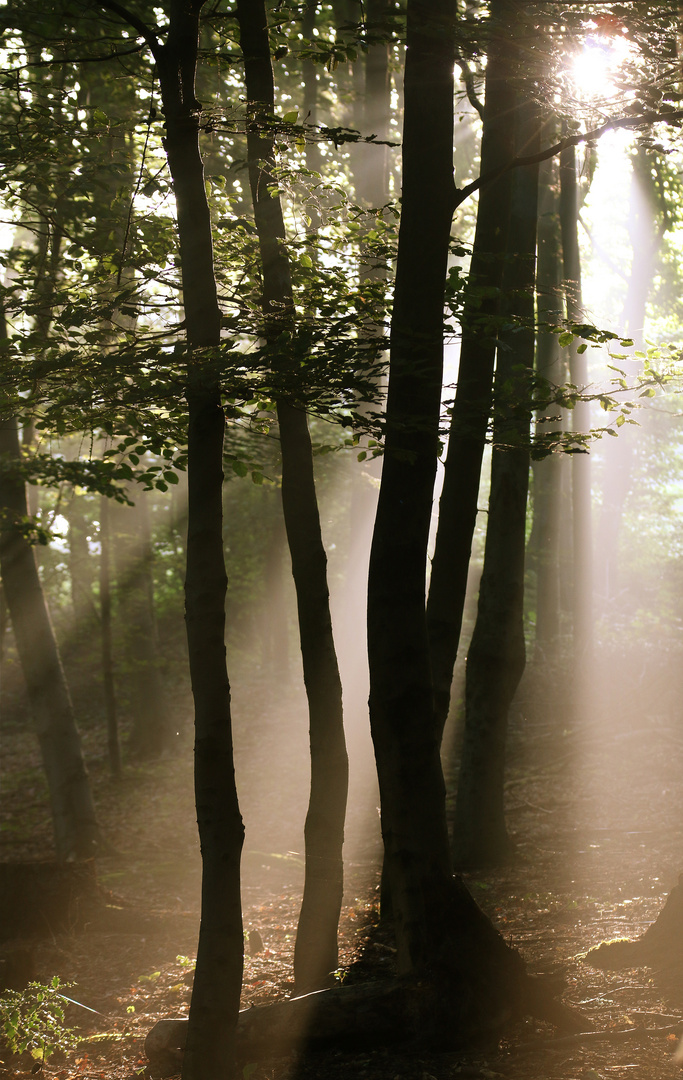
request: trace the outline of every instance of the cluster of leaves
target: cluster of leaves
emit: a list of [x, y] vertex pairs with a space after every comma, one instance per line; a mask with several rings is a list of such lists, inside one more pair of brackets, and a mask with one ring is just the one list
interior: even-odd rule
[[62, 984], [57, 975], [48, 983], [31, 982], [25, 990], [5, 990], [0, 997], [0, 1032], [9, 1049], [14, 1053], [30, 1052], [37, 1061], [45, 1061], [57, 1051], [66, 1053], [75, 1048], [79, 1037], [65, 1024], [65, 1007], [68, 1000], [62, 992], [68, 984]]

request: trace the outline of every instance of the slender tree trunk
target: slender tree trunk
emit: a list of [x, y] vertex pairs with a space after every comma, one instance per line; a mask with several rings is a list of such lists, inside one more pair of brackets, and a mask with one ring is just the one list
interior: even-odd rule
[[[296, 593], [304, 677], [309, 707], [311, 763], [311, 791], [305, 827], [305, 886], [295, 945], [294, 971], [297, 994], [327, 984], [338, 964], [337, 931], [343, 888], [342, 852], [348, 779], [348, 765], [343, 726], [341, 687], [332, 633], [326, 565], [315, 487], [312, 450], [305, 411], [293, 395], [277, 401], [282, 457], [282, 501]], [[274, 111], [274, 90], [265, 5], [261, 0], [238, 0], [237, 10], [249, 108], [252, 115], [248, 130], [249, 173], [263, 267], [263, 299], [266, 339], [273, 343], [283, 330], [292, 328], [293, 306], [289, 263], [283, 244], [285, 234], [280, 197], [272, 194], [273, 138], [267, 124]]]
[[188, 528], [185, 594], [188, 647], [195, 712], [195, 792], [202, 857], [202, 905], [196, 968], [183, 1069], [184, 1080], [213, 1080], [234, 1068], [234, 1036], [240, 998], [243, 962], [243, 932], [240, 889], [240, 862], [244, 832], [235, 785], [229, 686], [224, 638], [227, 579], [224, 559], [222, 525], [223, 445], [225, 421], [217, 372], [221, 316], [217, 296], [210, 220], [199, 141], [201, 107], [195, 91], [201, 0], [170, 0], [166, 10], [170, 21], [165, 46], [145, 27], [145, 36], [157, 63], [166, 129], [166, 149], [176, 202], [184, 308], [187, 328], [189, 429], [188, 434]]
[[[557, 659], [560, 633], [560, 577], [559, 566], [561, 514], [562, 455], [552, 453], [533, 465], [534, 484], [533, 523], [531, 550], [536, 572], [536, 627], [535, 646], [538, 659], [543, 662], [552, 662]], [[564, 381], [564, 364], [556, 333], [544, 331], [544, 326], [560, 326], [563, 312], [561, 293], [561, 244], [558, 209], [558, 180], [556, 163], [551, 160], [540, 165], [538, 240], [537, 298], [539, 330], [536, 349], [536, 368], [538, 375], [552, 387], [561, 385]], [[557, 414], [557, 407], [551, 406], [537, 415], [536, 426], [539, 436], [546, 431], [561, 430], [561, 421], [547, 419], [548, 414]]]
[[[7, 463], [0, 480], [0, 505], [3, 509], [0, 531], [0, 574], [38, 738], [49, 791], [57, 857], [61, 860], [90, 857], [95, 854], [99, 836], [90, 786], [72, 706], [32, 547], [21, 528], [28, 514], [25, 482], [20, 474], [21, 453], [16, 419], [9, 417], [0, 421], [0, 454]], [[0, 328], [0, 336], [7, 338], [7, 331]]]
[[[572, 457], [573, 622], [574, 659], [578, 708], [583, 700], [592, 652], [593, 632], [592, 588], [592, 526], [590, 457], [587, 453], [575, 453]], [[584, 319], [581, 292], [581, 271], [578, 238], [578, 220], [579, 206], [575, 148], [571, 147], [562, 152], [560, 159], [560, 209], [567, 318], [572, 323], [581, 323]], [[581, 390], [588, 384], [588, 375], [585, 354], [579, 354], [576, 343], [570, 345], [569, 360], [570, 381]], [[590, 403], [578, 402], [572, 412], [573, 430], [579, 434], [591, 431]]]
[[111, 544], [109, 502], [107, 496], [102, 496], [100, 502], [100, 567], [99, 582], [102, 670], [107, 734], [108, 757], [111, 774], [118, 779], [121, 775], [121, 760], [117, 714], [112, 641], [111, 568], [110, 550]]
[[[503, 806], [505, 751], [509, 708], [525, 667], [524, 617], [524, 581], [531, 402], [530, 378], [534, 357], [534, 300], [538, 182], [538, 165], [517, 169], [514, 175], [504, 290], [507, 320], [518, 318], [522, 324], [502, 332], [497, 354], [494, 442], [487, 533], [477, 618], [468, 654], [466, 672], [466, 722], [457, 794], [453, 846], [455, 866], [498, 864], [510, 851]], [[536, 108], [528, 104], [519, 109], [517, 121], [519, 154], [534, 154], [539, 148], [540, 123]]]
[[[448, 715], [451, 685], [460, 636], [472, 541], [477, 515], [481, 468], [492, 401], [492, 386], [498, 328], [497, 321], [510, 202], [511, 176], [509, 172], [483, 187], [479, 194], [477, 221], [463, 322], [457, 389], [452, 415], [434, 555], [432, 562], [427, 614], [438, 728], [441, 734]], [[515, 91], [510, 81], [509, 30], [510, 9], [508, 0], [492, 0], [480, 169], [481, 175], [494, 174], [515, 157], [514, 127], [511, 121], [515, 105]]]

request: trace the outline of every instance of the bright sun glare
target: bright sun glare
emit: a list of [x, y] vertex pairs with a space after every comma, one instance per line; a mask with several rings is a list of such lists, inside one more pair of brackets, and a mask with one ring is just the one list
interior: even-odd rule
[[576, 97], [583, 101], [614, 98], [620, 91], [614, 80], [618, 71], [632, 49], [630, 42], [623, 36], [599, 34], [592, 34], [587, 37], [582, 49], [572, 59], [569, 66], [569, 72]]

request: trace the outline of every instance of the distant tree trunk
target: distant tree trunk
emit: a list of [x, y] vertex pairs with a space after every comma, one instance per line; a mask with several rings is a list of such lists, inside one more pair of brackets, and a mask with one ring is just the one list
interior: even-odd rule
[[161, 673], [155, 612], [152, 567], [153, 554], [151, 540], [147, 495], [141, 490], [133, 492], [134, 506], [118, 506], [112, 517], [116, 536], [115, 559], [117, 571], [118, 615], [125, 645], [127, 679], [133, 723], [130, 738], [130, 749], [133, 755], [146, 759], [158, 757], [168, 745], [170, 736], [170, 716]]
[[92, 561], [88, 544], [88, 526], [85, 512], [83, 496], [74, 492], [62, 511], [68, 522], [69, 572], [71, 588], [71, 599], [74, 634], [76, 638], [85, 636], [96, 613], [93, 598], [93, 578]]
[[[331, 626], [325, 552], [316, 497], [312, 450], [306, 415], [294, 389], [289, 396], [281, 396], [276, 403], [282, 454], [282, 501], [297, 598], [301, 649], [309, 708], [311, 763], [311, 791], [305, 827], [305, 886], [295, 945], [294, 972], [297, 993], [327, 985], [338, 964], [337, 931], [343, 888], [342, 851], [348, 780], [348, 765], [343, 726], [341, 687]], [[248, 129], [249, 173], [263, 269], [263, 301], [266, 340], [274, 343], [282, 331], [292, 326], [293, 306], [289, 261], [283, 245], [285, 234], [280, 198], [272, 193], [273, 138], [268, 119], [274, 112], [274, 86], [264, 0], [238, 0], [237, 13], [251, 120]]]
[[[641, 144], [632, 157], [632, 175], [629, 220], [629, 232], [632, 248], [632, 263], [621, 322], [622, 333], [633, 339], [636, 349], [643, 349], [647, 301], [653, 278], [655, 261], [663, 240], [665, 223], [658, 227], [657, 198], [653, 174], [653, 154]], [[630, 426], [621, 426], [618, 439], [608, 441], [604, 448], [603, 496], [598, 525], [595, 556], [596, 566], [596, 590], [607, 602], [614, 600], [619, 592], [618, 543], [624, 505], [630, 491], [635, 454], [634, 431]], [[619, 366], [635, 375], [642, 366], [640, 360], [619, 360]]]
[[107, 733], [108, 760], [111, 773], [117, 779], [121, 774], [121, 761], [115, 689], [112, 639], [110, 551], [111, 545], [109, 503], [107, 496], [102, 496], [100, 502], [100, 566], [99, 583], [102, 668], [103, 687]]
[[287, 540], [281, 510], [281, 500], [279, 491], [274, 491], [278, 503], [270, 526], [271, 532], [265, 555], [263, 612], [261, 620], [263, 643], [263, 665], [268, 674], [271, 691], [277, 698], [281, 693], [282, 687], [290, 683], [289, 659], [288, 622], [284, 589], [284, 556]]
[[368, 599], [368, 640], [370, 671], [370, 716], [380, 788], [382, 831], [393, 910], [399, 972], [427, 976], [439, 989], [425, 1024], [444, 1038], [472, 1022], [473, 1014], [507, 1009], [520, 988], [523, 965], [479, 910], [462, 883], [452, 875], [445, 810], [445, 791], [440, 759], [440, 734], [435, 717], [425, 610], [426, 557], [437, 456], [443, 355], [443, 308], [451, 219], [456, 202], [452, 171], [454, 34], [455, 7], [447, 0], [426, 4], [408, 0], [404, 122], [402, 207], [391, 332], [391, 350], [383, 472], [371, 554]]
[[[536, 626], [535, 645], [537, 658], [542, 662], [552, 662], [557, 659], [560, 631], [560, 572], [559, 567], [563, 457], [558, 453], [552, 453], [533, 464], [534, 487], [532, 536], [530, 546], [536, 573]], [[562, 256], [558, 209], [558, 180], [556, 163], [551, 159], [540, 166], [537, 285], [537, 299], [539, 331], [536, 348], [536, 372], [551, 387], [562, 385], [565, 380], [564, 366], [557, 334], [543, 330], [545, 326], [561, 325], [563, 310], [561, 291], [562, 275]], [[537, 434], [563, 429], [561, 420], [546, 418], [558, 413], [559, 407], [552, 405], [536, 414]]]
[[[473, 534], [477, 516], [481, 468], [491, 407], [500, 295], [510, 203], [511, 175], [508, 171], [481, 188], [463, 323], [456, 395], [451, 420], [427, 610], [437, 721], [441, 734], [449, 711], [451, 685], [460, 636]], [[515, 157], [514, 127], [510, 119], [515, 103], [515, 90], [510, 82], [509, 27], [510, 7], [506, 0], [492, 0], [480, 166], [481, 176], [494, 175]]]
[[[28, 512], [25, 482], [19, 473], [21, 453], [16, 419], [7, 417], [0, 422], [0, 453], [9, 467], [0, 473], [0, 504], [2, 511], [0, 530], [0, 574], [41, 751], [49, 792], [57, 857], [61, 860], [90, 857], [95, 854], [100, 837], [87, 773], [66, 680], [45, 601], [33, 550], [23, 531]], [[0, 337], [7, 338], [7, 330], [0, 326]]]
[[[505, 752], [509, 709], [525, 667], [524, 617], [524, 581], [531, 402], [530, 378], [534, 357], [534, 300], [538, 181], [538, 165], [517, 169], [514, 174], [504, 291], [507, 321], [518, 319], [521, 324], [502, 331], [498, 348], [495, 385], [494, 442], [485, 553], [476, 622], [467, 657], [465, 730], [457, 793], [453, 845], [455, 866], [491, 865], [503, 861], [510, 851], [503, 806]], [[536, 108], [528, 104], [520, 108], [517, 118], [519, 155], [537, 153], [541, 126]]]
[[[592, 580], [593, 573], [591, 485], [591, 464], [588, 452], [580, 452], [572, 455], [573, 626], [574, 660], [578, 708], [583, 701], [592, 653], [593, 633]], [[578, 238], [578, 223], [579, 205], [575, 147], [569, 147], [560, 155], [560, 209], [567, 318], [572, 323], [581, 323], [584, 319], [581, 290], [581, 271]], [[579, 354], [577, 344], [573, 343], [569, 348], [569, 380], [582, 391], [589, 381], [585, 354]], [[590, 403], [577, 402], [572, 412], [573, 432], [588, 433], [591, 427]]]

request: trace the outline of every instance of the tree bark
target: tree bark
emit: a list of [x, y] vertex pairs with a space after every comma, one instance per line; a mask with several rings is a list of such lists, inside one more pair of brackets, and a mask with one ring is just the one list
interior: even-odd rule
[[[538, 178], [538, 166], [527, 166], [514, 172], [506, 270], [503, 285], [506, 322], [498, 347], [495, 386], [494, 443], [486, 543], [477, 617], [467, 659], [465, 730], [457, 793], [453, 845], [455, 866], [481, 866], [501, 863], [510, 852], [503, 805], [505, 749], [509, 708], [525, 667], [524, 614], [524, 582], [531, 401], [530, 377], [534, 358], [534, 303]], [[519, 155], [536, 153], [540, 142], [540, 124], [537, 109], [526, 102], [509, 121], [517, 126]]]
[[[294, 974], [297, 993], [327, 985], [338, 964], [337, 931], [343, 888], [342, 852], [348, 781], [348, 764], [343, 727], [342, 696], [330, 614], [326, 555], [323, 543], [315, 487], [312, 450], [306, 414], [293, 389], [276, 400], [282, 457], [282, 502], [296, 592], [301, 649], [309, 711], [311, 762], [311, 790], [305, 826], [305, 884], [294, 955]], [[250, 119], [247, 136], [250, 181], [263, 270], [263, 302], [266, 341], [274, 344], [285, 330], [293, 330], [293, 302], [289, 261], [284, 245], [285, 231], [280, 196], [272, 193], [274, 152], [269, 120], [274, 112], [274, 87], [265, 5], [261, 0], [238, 0], [237, 9]]]
[[[476, 522], [481, 469], [492, 400], [493, 375], [498, 328], [497, 324], [510, 203], [512, 175], [508, 171], [480, 189], [475, 235], [464, 314], [456, 396], [452, 412], [434, 555], [432, 561], [427, 616], [438, 728], [442, 734], [449, 710], [451, 684], [459, 644], [473, 534]], [[509, 119], [515, 103], [509, 51], [509, 0], [493, 0], [486, 79], [480, 175], [494, 175], [515, 157], [514, 128]]]

